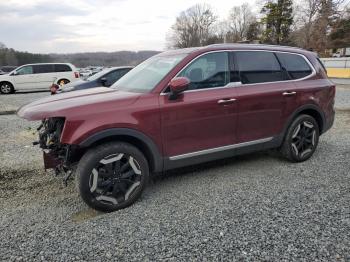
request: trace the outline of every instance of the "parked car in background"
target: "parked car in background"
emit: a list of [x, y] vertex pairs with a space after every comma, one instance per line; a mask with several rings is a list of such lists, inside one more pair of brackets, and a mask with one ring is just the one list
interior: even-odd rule
[[18, 115], [29, 120], [42, 120], [39, 136], [39, 143], [44, 152], [45, 167], [75, 173], [79, 191], [82, 198], [88, 205], [96, 209], [109, 212], [129, 206], [139, 198], [147, 183], [149, 174], [251, 152], [276, 148], [284, 157], [292, 162], [302, 162], [310, 158], [316, 150], [320, 136], [332, 127], [334, 119], [335, 86], [329, 79], [316, 54], [302, 49], [276, 46], [237, 44], [219, 44], [210, 46], [169, 51], [152, 57], [137, 66], [108, 89], [103, 87], [47, 97], [24, 106], [18, 111]]
[[7, 74], [17, 68], [17, 66], [4, 66], [0, 67], [0, 75]]
[[85, 79], [92, 75], [92, 71], [88, 69], [84, 68], [83, 68], [79, 70], [80, 77], [83, 79]]
[[16, 91], [43, 90], [49, 91], [52, 84], [54, 82], [59, 85], [62, 85], [79, 80], [79, 74], [76, 69], [74, 65], [67, 63], [41, 63], [39, 64], [29, 64], [21, 66], [12, 71], [8, 74], [4, 75], [0, 75], [0, 92], [3, 94], [8, 94], [13, 93]]
[[105, 87], [109, 87], [112, 85], [134, 67], [126, 66], [124, 67], [114, 67], [105, 69], [91, 76], [84, 80], [79, 80], [75, 82], [67, 84], [58, 88], [56, 91], [52, 90], [52, 93], [60, 93], [72, 91], [77, 90], [87, 89], [97, 87], [103, 86]]

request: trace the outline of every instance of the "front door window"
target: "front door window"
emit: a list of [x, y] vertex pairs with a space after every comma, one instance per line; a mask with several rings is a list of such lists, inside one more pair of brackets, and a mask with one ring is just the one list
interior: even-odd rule
[[33, 67], [31, 66], [25, 66], [23, 67], [18, 70], [17, 69], [17, 74], [20, 75], [34, 74], [33, 73]]
[[229, 81], [228, 58], [228, 52], [215, 52], [201, 56], [188, 65], [178, 76], [181, 77], [187, 77], [190, 81], [190, 85], [189, 90], [194, 90], [208, 88], [222, 87], [226, 85]]

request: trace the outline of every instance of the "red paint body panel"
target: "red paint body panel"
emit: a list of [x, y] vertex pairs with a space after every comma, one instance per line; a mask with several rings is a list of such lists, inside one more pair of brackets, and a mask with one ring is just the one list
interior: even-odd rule
[[239, 143], [271, 137], [280, 134], [288, 117], [296, 108], [296, 97], [285, 97], [281, 94], [287, 90], [293, 90], [294, 88], [293, 83], [268, 83], [266, 84], [255, 84], [237, 87], [238, 113], [238, 125], [237, 140]]
[[166, 95], [160, 96], [161, 123], [163, 136], [163, 140], [166, 156], [170, 156], [193, 152], [211, 148], [234, 144], [236, 141], [235, 137], [237, 117], [237, 104], [234, 102], [222, 105], [217, 103], [221, 99], [227, 99], [234, 98], [236, 93], [235, 88], [221, 88], [209, 90], [183, 93], [176, 101], [169, 100]]
[[[334, 103], [335, 87], [327, 78], [315, 55], [309, 51], [292, 48], [273, 46], [245, 45], [215, 45], [207, 47], [172, 51], [161, 54], [165, 56], [180, 53], [187, 53], [186, 57], [176, 66], [148, 93], [140, 93], [124, 92], [106, 88], [98, 88], [71, 92], [53, 96], [36, 101], [23, 107], [18, 111], [18, 115], [29, 120], [38, 120], [51, 117], [65, 117], [65, 123], [61, 136], [61, 143], [77, 145], [92, 135], [104, 130], [112, 128], [127, 128], [139, 131], [152, 140], [157, 147], [162, 156], [167, 157], [229, 145], [251, 141], [281, 135], [286, 126], [288, 119], [301, 107], [305, 105], [314, 105], [323, 113], [327, 126], [331, 125], [334, 118]], [[169, 100], [167, 95], [162, 93], [177, 73], [196, 57], [207, 52], [245, 50], [263, 50], [289, 52], [305, 55], [316, 70], [315, 75], [305, 80], [244, 85], [236, 87], [218, 88], [183, 93], [177, 100]], [[235, 101], [224, 105], [218, 104], [220, 99], [235, 99]], [[294, 91], [297, 95], [288, 97], [281, 94], [287, 91]]]

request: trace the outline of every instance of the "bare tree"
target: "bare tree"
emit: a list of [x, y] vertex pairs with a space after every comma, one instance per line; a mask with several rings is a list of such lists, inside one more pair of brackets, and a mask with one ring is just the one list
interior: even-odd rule
[[323, 54], [325, 50], [328, 46], [328, 36], [331, 30], [332, 25], [335, 24], [340, 15], [340, 8], [344, 0], [320, 0], [320, 5], [318, 13], [313, 28], [313, 32], [311, 40], [312, 42], [312, 48], [316, 50], [321, 54]]
[[168, 38], [169, 43], [169, 47], [182, 48], [197, 46], [201, 46], [207, 44], [212, 37], [212, 28], [217, 19], [217, 18], [212, 9], [209, 5], [203, 4], [196, 4], [180, 14], [176, 19], [176, 23], [172, 26], [170, 35]]
[[311, 41], [314, 30], [313, 30], [315, 19], [316, 18], [321, 6], [321, 0], [305, 0], [304, 2], [297, 7], [299, 11], [298, 14], [298, 19], [296, 20], [299, 20], [301, 25], [299, 30], [297, 31], [299, 32], [297, 41], [299, 46], [300, 46], [307, 49], [311, 48]]
[[245, 3], [240, 6], [236, 6], [232, 8], [230, 12], [228, 21], [230, 26], [232, 39], [231, 40], [235, 42], [238, 41], [246, 40], [250, 24], [256, 22], [256, 18], [254, 14], [251, 10], [251, 6], [247, 3]]

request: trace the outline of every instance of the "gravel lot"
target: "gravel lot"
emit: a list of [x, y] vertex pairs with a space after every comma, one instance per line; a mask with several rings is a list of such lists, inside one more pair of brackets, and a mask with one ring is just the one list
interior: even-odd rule
[[[99, 213], [86, 207], [75, 191], [73, 180], [66, 188], [62, 184], [62, 180], [43, 170], [40, 150], [29, 145], [35, 138], [34, 130], [37, 124], [21, 120], [14, 115], [0, 116], [0, 230], [1, 234], [0, 249], [0, 260], [55, 260], [59, 261], [80, 260], [102, 261], [106, 259], [140, 261], [168, 260], [173, 261], [204, 260], [287, 261], [350, 261], [350, 162], [350, 109], [350, 98], [342, 100], [345, 95], [350, 95], [350, 89], [345, 87], [340, 92], [338, 87], [336, 107], [342, 109], [337, 111], [335, 125], [330, 131], [321, 137], [318, 149], [313, 157], [307, 162], [294, 164], [285, 161], [272, 152], [263, 152], [237, 157], [173, 171], [154, 179], [144, 193], [142, 199], [130, 208], [108, 214]], [[0, 105], [5, 100], [0, 95]], [[27, 100], [24, 96], [19, 104]], [[34, 93], [41, 96], [46, 93]]]
[[337, 85], [336, 94], [336, 105], [335, 105], [337, 109], [350, 109], [350, 85]]
[[15, 111], [21, 106], [31, 102], [34, 100], [50, 95], [50, 92], [44, 92], [40, 91], [42, 92], [19, 92], [14, 94], [6, 95], [1, 95], [0, 93], [0, 113], [6, 111]]

